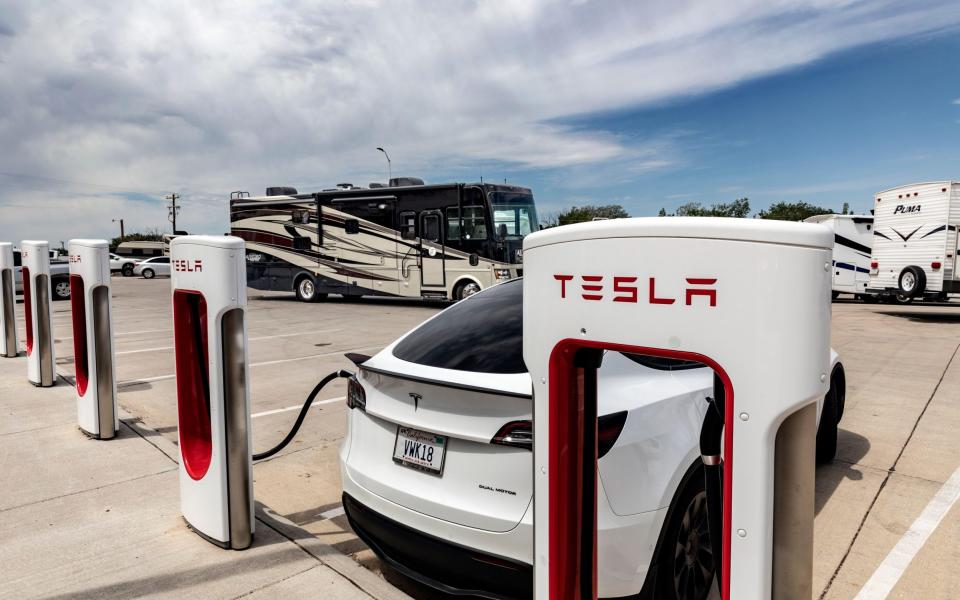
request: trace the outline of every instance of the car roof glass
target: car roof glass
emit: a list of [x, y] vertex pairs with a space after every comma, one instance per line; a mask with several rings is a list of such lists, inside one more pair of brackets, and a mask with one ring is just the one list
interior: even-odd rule
[[521, 280], [515, 280], [494, 287], [449, 308], [411, 333], [394, 348], [393, 353], [399, 359], [428, 366], [472, 372], [514, 374], [527, 372], [523, 359], [522, 335], [523, 325], [522, 294], [523, 286]]

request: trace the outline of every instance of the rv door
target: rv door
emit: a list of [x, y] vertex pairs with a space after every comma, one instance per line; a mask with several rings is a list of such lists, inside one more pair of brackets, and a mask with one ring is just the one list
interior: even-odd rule
[[421, 257], [421, 287], [445, 287], [444, 254], [444, 248], [442, 234], [442, 218], [440, 210], [431, 210], [420, 213], [421, 247], [420, 251]]

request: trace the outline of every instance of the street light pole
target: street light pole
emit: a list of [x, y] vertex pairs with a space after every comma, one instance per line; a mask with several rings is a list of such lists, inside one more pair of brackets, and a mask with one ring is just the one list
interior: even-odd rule
[[384, 154], [388, 163], [388, 185], [390, 180], [392, 180], [392, 166], [390, 158], [386, 150], [382, 147], [377, 147], [376, 149]]
[[121, 217], [121, 219], [112, 219], [112, 222], [115, 223], [119, 222], [120, 224], [120, 242], [122, 243], [124, 239], [125, 235], [124, 226], [124, 221]]

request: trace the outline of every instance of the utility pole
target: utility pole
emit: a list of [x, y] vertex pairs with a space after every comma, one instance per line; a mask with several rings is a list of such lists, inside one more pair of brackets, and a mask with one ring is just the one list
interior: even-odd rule
[[172, 203], [168, 209], [169, 213], [168, 218], [172, 222], [174, 235], [176, 235], [177, 228], [176, 227], [176, 217], [179, 212], [180, 208], [176, 203], [181, 196], [175, 193], [173, 193], [164, 197]]
[[125, 235], [124, 224], [124, 219], [120, 218], [122, 219], [112, 219], [112, 222], [115, 223], [119, 222], [120, 224], [120, 242], [122, 243], [124, 240]]

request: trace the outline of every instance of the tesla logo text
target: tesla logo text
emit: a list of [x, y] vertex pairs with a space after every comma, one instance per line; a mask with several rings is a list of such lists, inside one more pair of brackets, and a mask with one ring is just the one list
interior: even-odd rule
[[921, 204], [906, 206], [902, 205], [895, 206], [894, 215], [898, 214], [913, 213], [919, 213], [921, 210]]
[[172, 261], [173, 265], [174, 271], [181, 272], [202, 272], [202, 260], [199, 259], [195, 260], [180, 259]]
[[[590, 301], [599, 301], [607, 297], [616, 302], [659, 304], [672, 305], [679, 299], [659, 294], [656, 289], [656, 277], [648, 277], [645, 287], [637, 276], [621, 276], [607, 277], [599, 275], [581, 275], [579, 289], [582, 299]], [[685, 305], [691, 306], [695, 296], [704, 296], [710, 307], [716, 307], [717, 291], [713, 286], [717, 283], [717, 278], [685, 278], [684, 299]], [[554, 279], [560, 282], [560, 297], [565, 299], [569, 290], [567, 284], [575, 279], [574, 275], [555, 274]], [[645, 296], [641, 296], [644, 287], [646, 292]]]
[[81, 256], [77, 255], [69, 255], [69, 262], [72, 263], [80, 263], [81, 261]]
[[413, 399], [414, 403], [414, 406], [415, 412], [418, 408], [419, 402], [422, 398], [422, 395], [417, 393], [410, 393], [409, 396]]

